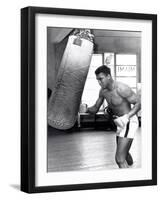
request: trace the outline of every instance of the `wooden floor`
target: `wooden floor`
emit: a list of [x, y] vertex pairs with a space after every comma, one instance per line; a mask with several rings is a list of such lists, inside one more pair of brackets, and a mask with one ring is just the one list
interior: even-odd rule
[[[71, 171], [75, 171], [86, 170], [84, 171], [93, 170], [97, 170], [118, 169], [118, 168], [115, 162], [116, 139], [115, 133], [112, 131], [85, 130], [71, 132], [68, 133], [61, 131], [56, 130], [52, 128], [48, 128], [48, 151], [47, 168], [48, 172]], [[134, 163], [132, 168], [139, 168], [141, 165], [141, 128], [138, 128], [137, 132], [130, 151], [133, 157]]]

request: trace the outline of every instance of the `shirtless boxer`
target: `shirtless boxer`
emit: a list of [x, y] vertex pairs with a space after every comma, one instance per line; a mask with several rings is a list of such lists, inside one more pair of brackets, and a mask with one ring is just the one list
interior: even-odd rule
[[[118, 164], [119, 168], [127, 168], [128, 166], [133, 164], [133, 160], [131, 155], [129, 152], [136, 130], [138, 127], [138, 120], [136, 116], [136, 113], [141, 109], [141, 105], [140, 96], [136, 95], [132, 90], [130, 87], [123, 83], [115, 81], [112, 79], [110, 70], [111, 69], [104, 65], [96, 69], [95, 74], [99, 84], [101, 87], [99, 94], [99, 96], [95, 104], [91, 107], [87, 108], [86, 112], [94, 114], [98, 112], [100, 107], [105, 99], [108, 103], [108, 107], [112, 110], [114, 121], [117, 127], [116, 136], [117, 146], [115, 158], [117, 164]], [[131, 104], [135, 105], [131, 109]]]

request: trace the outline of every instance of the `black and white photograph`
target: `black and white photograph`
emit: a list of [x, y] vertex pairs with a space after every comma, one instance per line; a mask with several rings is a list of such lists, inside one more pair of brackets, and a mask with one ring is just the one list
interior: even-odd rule
[[48, 72], [47, 76], [48, 80], [48, 141], [47, 172], [94, 170], [106, 170], [122, 168], [139, 168], [141, 165], [141, 142], [142, 138], [141, 129], [141, 32], [104, 30], [90, 29], [61, 28], [47, 27], [47, 56]]
[[35, 7], [22, 8], [22, 17], [21, 28], [22, 32], [21, 47], [22, 61], [21, 66], [22, 86], [21, 102], [22, 100], [21, 159], [21, 190], [27, 192], [45, 192], [109, 188], [153, 185], [157, 185], [157, 131], [156, 82], [157, 75], [156, 70], [156, 15], [118, 12], [104, 12], [85, 10], [64, 9]]

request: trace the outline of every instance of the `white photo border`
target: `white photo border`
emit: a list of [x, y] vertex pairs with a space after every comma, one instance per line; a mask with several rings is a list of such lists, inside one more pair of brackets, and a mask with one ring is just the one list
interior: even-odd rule
[[[126, 19], [95, 17], [72, 16], [68, 15], [40, 14], [36, 14], [35, 23], [35, 92], [36, 90], [35, 97], [35, 147], [35, 187], [44, 186], [53, 186], [73, 184], [99, 183], [108, 182], [133, 181], [142, 180], [147, 180], [152, 179], [152, 21], [148, 20]], [[47, 27], [85, 28], [109, 30], [116, 30], [141, 31], [141, 66], [142, 100], [142, 159], [141, 168], [135, 169], [129, 169], [101, 171], [93, 172], [94, 171], [86, 172], [77, 171], [73, 172], [47, 172], [47, 100], [46, 96], [47, 92]]]

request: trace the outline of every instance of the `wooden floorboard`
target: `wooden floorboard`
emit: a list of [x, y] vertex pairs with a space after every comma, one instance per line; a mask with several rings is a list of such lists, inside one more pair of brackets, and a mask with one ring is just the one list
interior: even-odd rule
[[[116, 142], [115, 133], [112, 131], [85, 130], [69, 132], [59, 131], [52, 128], [48, 129], [47, 162], [47, 172], [74, 171], [79, 171], [86, 170], [84, 171], [95, 170], [99, 170], [118, 169], [117, 164], [116, 166], [115, 160]], [[134, 160], [134, 165], [130, 168], [139, 168], [141, 165], [141, 128], [139, 128], [137, 132], [130, 151], [132, 155]]]

